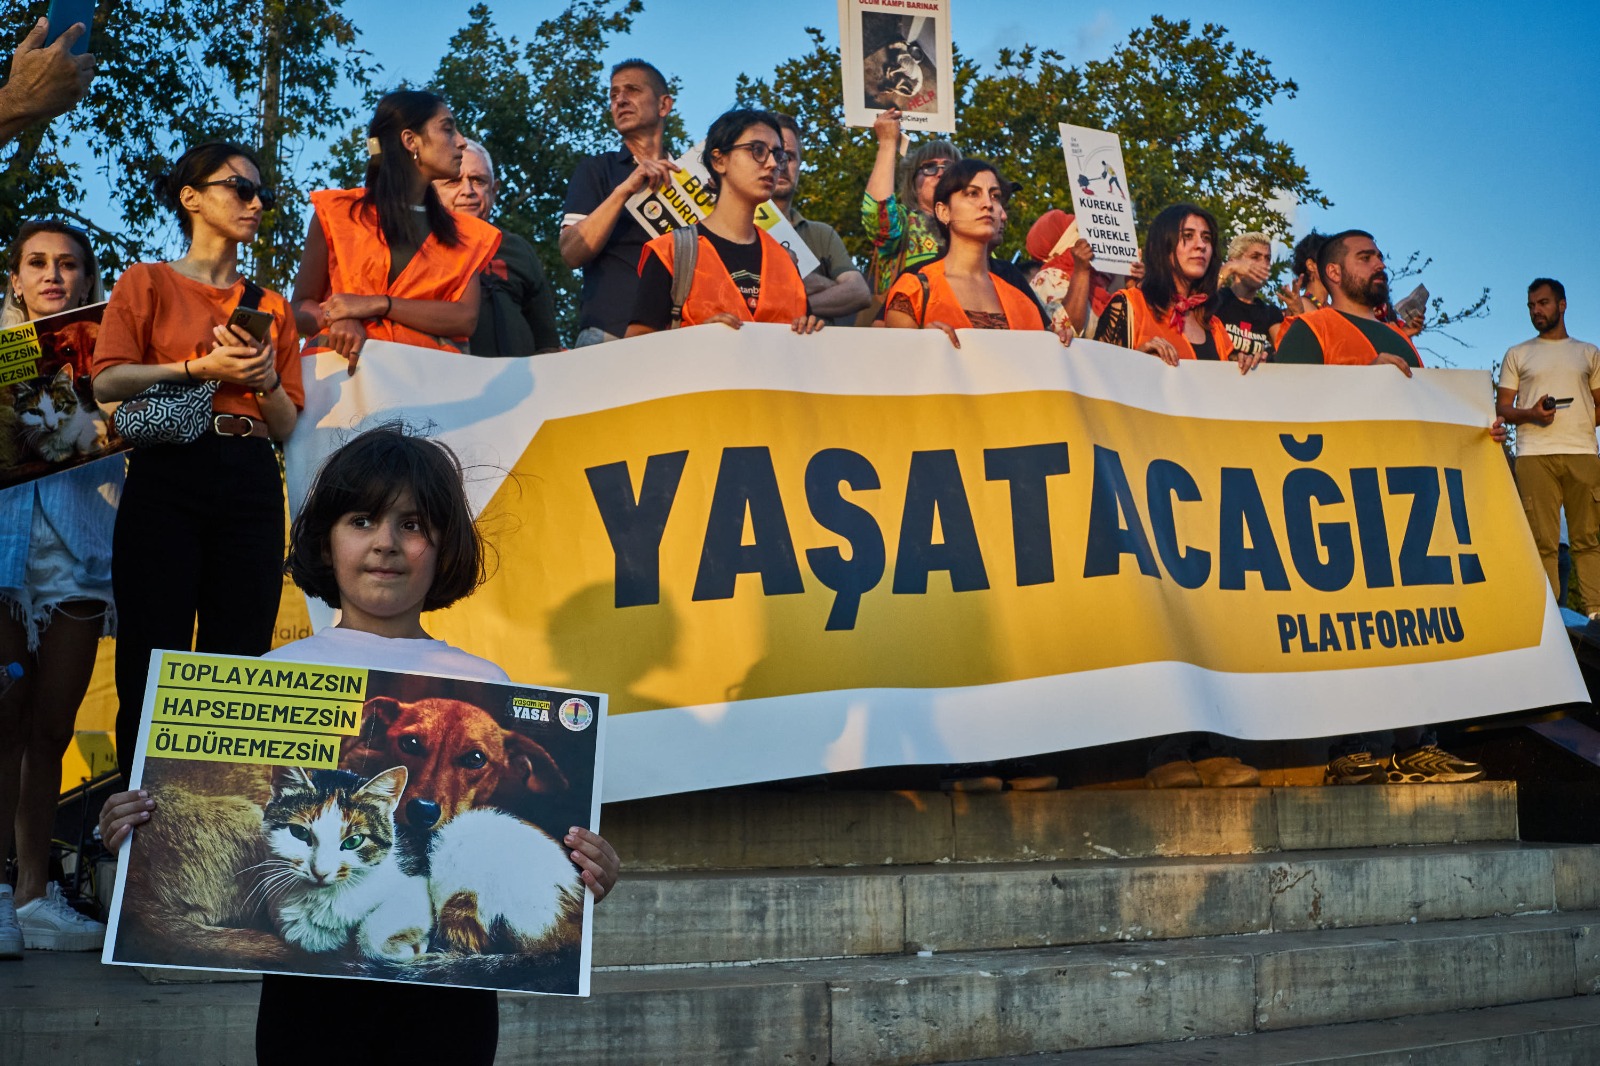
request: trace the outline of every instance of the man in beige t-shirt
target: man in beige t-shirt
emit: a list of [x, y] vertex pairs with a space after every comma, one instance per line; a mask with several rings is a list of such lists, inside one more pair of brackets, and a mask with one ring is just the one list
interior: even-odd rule
[[1559, 592], [1557, 566], [1560, 514], [1565, 508], [1574, 569], [1583, 610], [1593, 618], [1600, 613], [1600, 450], [1595, 435], [1597, 402], [1600, 398], [1600, 348], [1569, 337], [1563, 324], [1566, 305], [1564, 287], [1553, 279], [1539, 278], [1528, 287], [1528, 310], [1539, 336], [1509, 349], [1503, 362], [1497, 393], [1497, 413], [1516, 427], [1516, 479], [1527, 518], [1553, 591]]

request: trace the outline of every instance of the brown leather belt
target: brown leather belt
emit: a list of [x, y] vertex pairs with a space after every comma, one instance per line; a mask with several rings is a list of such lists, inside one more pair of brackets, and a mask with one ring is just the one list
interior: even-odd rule
[[270, 439], [270, 433], [264, 420], [242, 415], [216, 414], [212, 417], [211, 428], [214, 433], [227, 437], [254, 437]]

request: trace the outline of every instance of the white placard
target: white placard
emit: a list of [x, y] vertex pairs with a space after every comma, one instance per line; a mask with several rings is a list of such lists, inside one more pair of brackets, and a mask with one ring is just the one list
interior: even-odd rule
[[901, 110], [903, 129], [955, 133], [955, 72], [948, 0], [841, 0], [841, 65], [846, 126], [871, 127], [880, 113], [893, 106]]
[[1061, 124], [1059, 129], [1075, 206], [1079, 233], [1094, 247], [1094, 268], [1107, 273], [1127, 273], [1140, 254], [1131, 199], [1118, 136], [1112, 132]]

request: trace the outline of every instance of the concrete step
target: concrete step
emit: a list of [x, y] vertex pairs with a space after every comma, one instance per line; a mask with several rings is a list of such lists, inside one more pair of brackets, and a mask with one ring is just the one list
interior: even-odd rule
[[1355, 1066], [1527, 1066], [1589, 1066], [1600, 1061], [1600, 997], [1579, 997], [1397, 1019], [1131, 1047], [975, 1060], [950, 1066], [1146, 1066], [1155, 1061], [1167, 1066]]
[[1225, 857], [767, 871], [646, 873], [624, 878], [595, 917], [595, 962], [602, 966], [769, 961], [1014, 948], [1365, 926], [1600, 908], [1600, 846], [1512, 843], [1318, 851]]
[[[503, 1066], [639, 1066], [645, 1064], [831, 1063], [840, 1066], [909, 1066], [1319, 1026], [1548, 1000], [1600, 991], [1600, 911], [1454, 921], [1369, 929], [1334, 929], [1184, 940], [752, 965], [598, 972], [589, 1000], [501, 996]], [[91, 958], [36, 955], [0, 968], [0, 1062], [148, 1063], [248, 1062], [256, 992], [251, 985], [149, 986], [131, 969], [98, 967]]]
[[790, 792], [753, 790], [688, 794], [605, 806], [602, 825], [630, 871], [689, 869], [739, 869], [945, 863], [1003, 862], [1248, 854], [1298, 850], [1517, 839], [1515, 783], [1505, 780], [1469, 784], [1152, 790], [1076, 790], [975, 795], [932, 792]]

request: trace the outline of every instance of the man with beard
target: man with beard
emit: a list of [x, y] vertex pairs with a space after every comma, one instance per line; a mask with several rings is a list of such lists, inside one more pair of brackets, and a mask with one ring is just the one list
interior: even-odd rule
[[855, 315], [871, 303], [871, 293], [865, 278], [850, 256], [836, 230], [829, 225], [804, 218], [794, 206], [803, 149], [798, 123], [788, 114], [775, 114], [782, 131], [783, 147], [788, 154], [787, 161], [776, 170], [772, 201], [786, 216], [810, 251], [816, 255], [821, 265], [804, 279], [811, 312], [839, 325], [852, 325]]
[[1559, 595], [1558, 562], [1561, 511], [1565, 508], [1573, 565], [1584, 610], [1594, 617], [1600, 610], [1600, 454], [1595, 433], [1597, 404], [1600, 400], [1600, 348], [1570, 337], [1564, 327], [1565, 293], [1560, 281], [1540, 277], [1529, 285], [1527, 306], [1537, 337], [1509, 349], [1503, 362], [1497, 390], [1497, 413], [1517, 427], [1515, 475], [1525, 512], [1553, 591]]
[[1330, 236], [1318, 254], [1317, 268], [1329, 296], [1329, 304], [1298, 317], [1283, 334], [1276, 357], [1278, 363], [1316, 363], [1354, 365], [1390, 364], [1410, 377], [1411, 369], [1422, 365], [1416, 349], [1402, 329], [1378, 320], [1377, 311], [1389, 298], [1388, 278], [1383, 258], [1370, 233], [1358, 230], [1347, 230]]
[[648, 187], [661, 187], [677, 168], [664, 150], [663, 130], [674, 101], [659, 69], [638, 58], [617, 63], [611, 74], [610, 109], [612, 120], [623, 141], [622, 149], [590, 156], [579, 162], [568, 188], [558, 246], [566, 265], [583, 271], [576, 347], [618, 339], [627, 329], [637, 293], [639, 264], [645, 243], [652, 236], [625, 208], [626, 200]]

